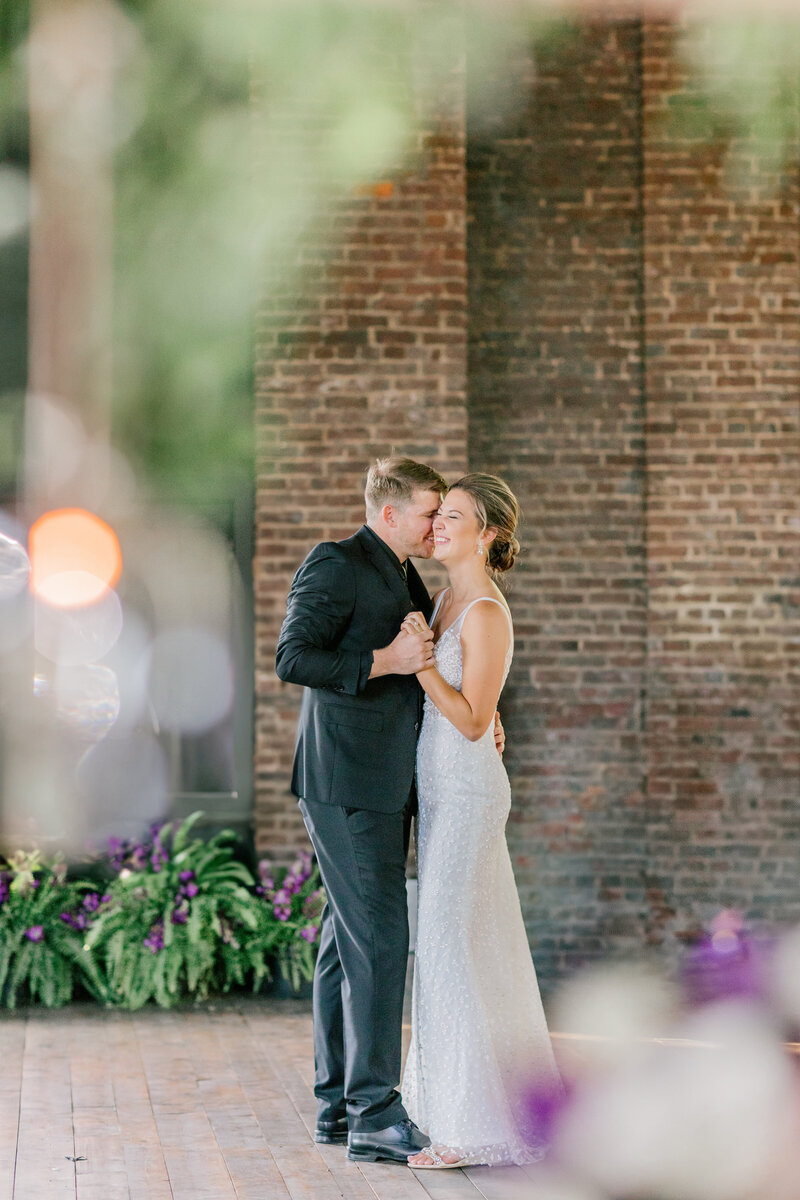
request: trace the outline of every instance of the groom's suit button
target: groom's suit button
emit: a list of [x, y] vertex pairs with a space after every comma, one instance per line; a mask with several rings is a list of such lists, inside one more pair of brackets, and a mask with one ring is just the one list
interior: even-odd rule
[[414, 726], [414, 730], [417, 731], [419, 730], [419, 722], [415, 722]]

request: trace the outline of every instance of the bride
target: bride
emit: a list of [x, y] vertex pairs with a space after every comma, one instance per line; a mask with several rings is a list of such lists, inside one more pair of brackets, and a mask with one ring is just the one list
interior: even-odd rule
[[[510, 610], [490, 575], [510, 570], [520, 546], [514, 535], [520, 509], [505, 481], [491, 475], [472, 473], [452, 484], [434, 521], [435, 557], [445, 566], [451, 583], [438, 594], [431, 619], [436, 664], [417, 675], [427, 697], [417, 753], [419, 906], [412, 1006], [412, 1037], [402, 1085], [403, 1099], [411, 1118], [431, 1136], [432, 1146], [408, 1159], [413, 1168], [447, 1168], [478, 1164], [521, 1164], [539, 1159], [545, 1150], [526, 1139], [519, 1106], [523, 1089], [533, 1083], [560, 1086], [524, 927], [504, 831], [510, 805], [509, 781], [494, 747], [493, 714], [510, 666], [514, 644]], [[426, 627], [422, 613], [408, 615], [404, 627], [419, 634]]]

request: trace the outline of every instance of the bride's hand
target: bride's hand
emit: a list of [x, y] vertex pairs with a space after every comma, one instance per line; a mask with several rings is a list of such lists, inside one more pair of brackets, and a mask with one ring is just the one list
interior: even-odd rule
[[426, 640], [433, 640], [433, 634], [424, 616], [421, 612], [410, 612], [405, 618], [400, 629], [407, 633], [411, 633], [424, 638]]

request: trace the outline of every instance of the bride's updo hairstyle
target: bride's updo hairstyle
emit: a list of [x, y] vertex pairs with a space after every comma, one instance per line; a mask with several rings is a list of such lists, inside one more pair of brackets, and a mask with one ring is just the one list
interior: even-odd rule
[[450, 491], [457, 488], [470, 495], [482, 531], [488, 528], [497, 528], [497, 534], [488, 547], [487, 567], [491, 571], [498, 574], [510, 571], [521, 548], [515, 534], [520, 514], [519, 504], [507, 483], [499, 477], [482, 473], [469, 473], [450, 485]]

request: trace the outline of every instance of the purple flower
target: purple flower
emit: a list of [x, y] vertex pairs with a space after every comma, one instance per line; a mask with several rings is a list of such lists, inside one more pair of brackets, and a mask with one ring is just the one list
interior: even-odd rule
[[159, 952], [164, 949], [163, 922], [159, 920], [153, 924], [147, 937], [143, 941], [143, 945], [154, 954]]
[[197, 895], [199, 891], [199, 887], [196, 882], [190, 881], [184, 885], [183, 891], [185, 896], [189, 898], [192, 898]]
[[273, 901], [275, 890], [275, 882], [271, 870], [271, 864], [265, 860], [261, 860], [258, 865], [258, 870], [260, 883], [255, 890], [258, 895], [262, 896], [268, 901]]
[[300, 931], [300, 936], [304, 938], [309, 944], [313, 944], [316, 940], [318, 935], [318, 927], [314, 925], [306, 927]]
[[312, 872], [312, 859], [310, 854], [306, 851], [301, 851], [299, 857], [292, 865], [290, 869], [291, 875], [295, 877], [298, 883], [297, 891], [309, 878]]
[[113, 868], [118, 871], [122, 868], [126, 852], [126, 844], [119, 838], [113, 837], [108, 839], [107, 846], [110, 861]]
[[186, 924], [189, 913], [188, 903], [184, 900], [172, 911], [172, 924]]
[[179, 873], [179, 878], [182, 883], [185, 883], [194, 878], [194, 870], [185, 870]]
[[44, 937], [44, 930], [42, 925], [34, 925], [25, 931], [24, 936], [32, 942], [41, 942]]
[[741, 914], [733, 910], [724, 910], [711, 922], [709, 934], [700, 939], [688, 952], [682, 970], [685, 989], [691, 1003], [700, 1004], [733, 997], [741, 997], [756, 1000], [765, 998], [768, 988], [767, 947], [746, 934]]
[[113, 868], [118, 872], [125, 868], [134, 871], [139, 871], [146, 868], [148, 856], [148, 847], [139, 842], [134, 842], [117, 838], [110, 838], [107, 844], [110, 862]]
[[162, 866], [168, 862], [168, 856], [157, 833], [154, 838], [152, 850], [150, 857], [150, 863], [152, 870], [156, 873], [160, 872]]
[[287, 921], [291, 914], [291, 893], [282, 887], [274, 896], [273, 912], [276, 918], [281, 921]]
[[10, 894], [9, 883], [9, 876], [5, 871], [0, 874], [0, 905], [6, 902]]
[[127, 859], [128, 864], [131, 870], [138, 871], [142, 870], [146, 867], [148, 854], [145, 846], [141, 844], [135, 844], [131, 849]]
[[95, 892], [91, 892], [84, 896], [77, 912], [64, 911], [60, 915], [60, 919], [77, 931], [82, 931], [90, 927], [92, 923], [92, 914], [96, 913], [102, 905], [109, 903], [111, 899], [110, 893], [102, 896]]
[[551, 1141], [559, 1120], [568, 1105], [570, 1097], [569, 1090], [563, 1086], [559, 1080], [548, 1079], [532, 1083], [524, 1098], [524, 1116], [525, 1138], [530, 1145], [537, 1146], [548, 1145]]
[[305, 900], [303, 904], [303, 915], [307, 918], [313, 920], [317, 919], [321, 916], [325, 901], [325, 895], [322, 889], [318, 888], [309, 895]]
[[61, 912], [60, 919], [74, 929], [80, 931], [84, 930], [87, 926], [87, 916], [80, 912], [77, 916], [68, 912]]

